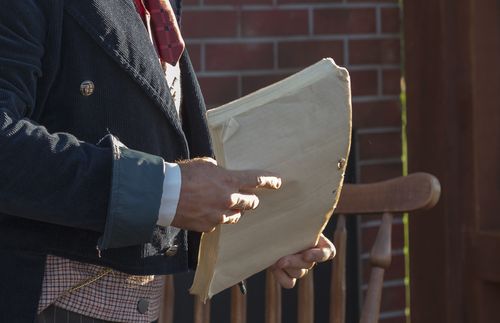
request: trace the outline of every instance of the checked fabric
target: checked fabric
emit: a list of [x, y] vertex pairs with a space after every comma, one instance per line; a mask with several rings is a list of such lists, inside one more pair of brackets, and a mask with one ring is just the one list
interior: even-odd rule
[[150, 15], [151, 30], [154, 43], [161, 61], [172, 65], [176, 65], [184, 50], [185, 44], [180, 32], [180, 31], [175, 14], [168, 0], [135, 0], [138, 11], [143, 17], [148, 14]]

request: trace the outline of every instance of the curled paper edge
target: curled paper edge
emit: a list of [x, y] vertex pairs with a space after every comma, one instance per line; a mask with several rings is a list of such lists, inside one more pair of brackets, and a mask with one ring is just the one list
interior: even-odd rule
[[228, 120], [228, 121], [224, 126], [222, 137], [222, 141], [225, 143], [226, 142], [237, 132], [240, 127], [239, 123], [233, 118], [232, 118]]

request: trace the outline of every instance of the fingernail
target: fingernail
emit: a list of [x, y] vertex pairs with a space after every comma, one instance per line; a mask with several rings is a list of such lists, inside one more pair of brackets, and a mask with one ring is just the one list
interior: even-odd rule
[[273, 178], [270, 176], [261, 176], [260, 179], [260, 185], [267, 185], [271, 184], [271, 185], [275, 184], [273, 182]]

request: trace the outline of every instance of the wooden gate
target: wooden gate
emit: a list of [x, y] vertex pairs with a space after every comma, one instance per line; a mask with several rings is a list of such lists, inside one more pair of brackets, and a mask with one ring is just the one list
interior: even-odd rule
[[440, 179], [443, 189], [441, 203], [431, 211], [432, 217], [410, 217], [411, 298], [411, 323], [487, 323], [500, 322], [500, 83], [500, 0], [404, 0], [405, 58], [408, 109], [409, 171], [429, 171]]

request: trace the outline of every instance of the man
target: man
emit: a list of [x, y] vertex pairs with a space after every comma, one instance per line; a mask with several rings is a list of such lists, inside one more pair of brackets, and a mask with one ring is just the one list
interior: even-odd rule
[[[258, 201], [256, 195], [243, 193], [250, 188], [279, 189], [281, 179], [264, 171], [229, 171], [216, 166], [213, 160], [204, 116], [205, 106], [187, 52], [183, 51], [180, 59], [166, 62], [160, 53], [150, 19], [151, 1], [117, 0], [1, 0], [0, 28], [0, 256], [2, 260], [0, 288], [0, 322], [27, 322], [51, 320], [57, 322], [85, 321], [95, 317], [95, 322], [112, 321], [151, 322], [157, 318], [161, 275], [195, 269], [200, 232], [209, 232], [218, 224], [236, 222], [244, 211], [256, 208]], [[334, 246], [322, 236], [317, 247], [279, 260], [273, 267], [276, 279], [288, 289], [316, 262], [333, 258]], [[173, 3], [173, 9], [163, 7], [158, 12], [179, 14], [180, 3]]]

